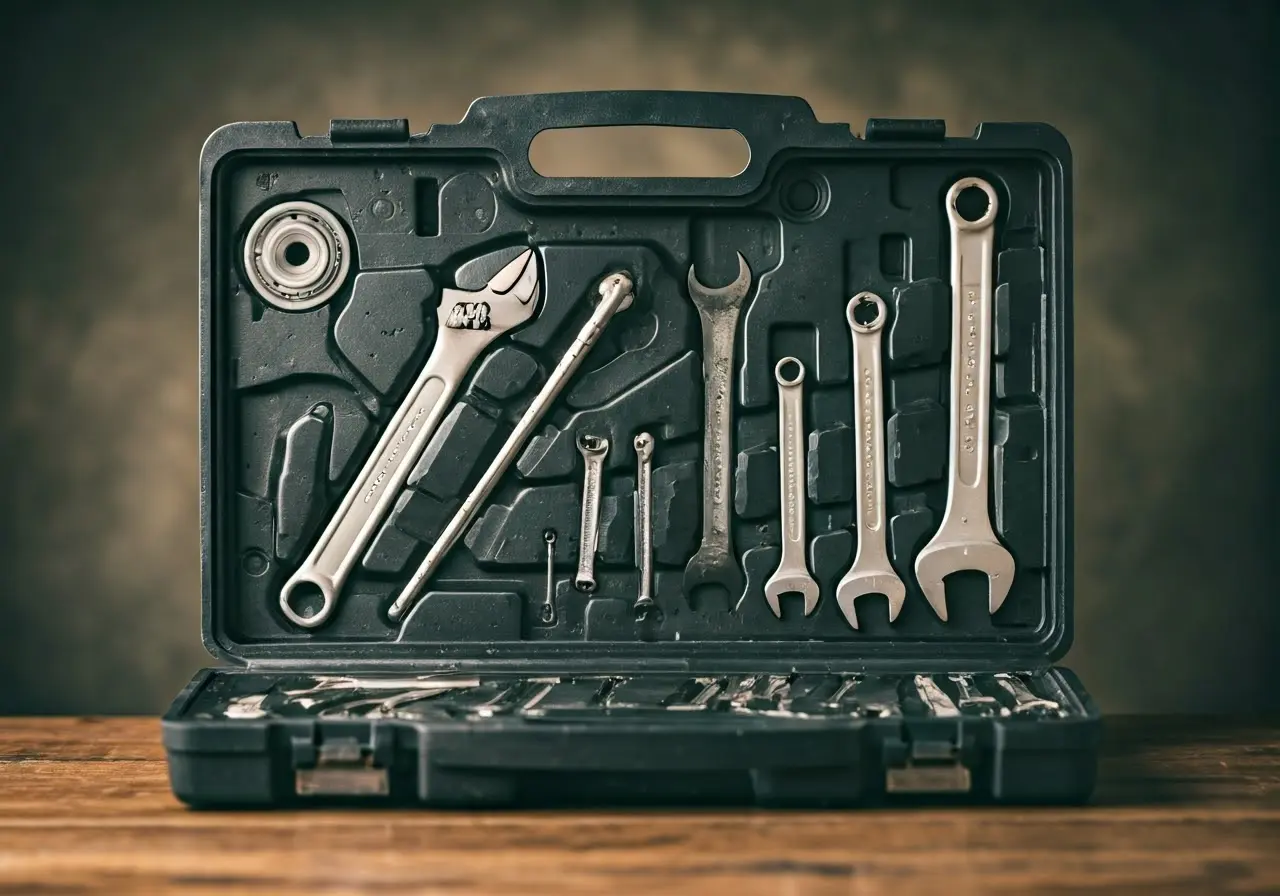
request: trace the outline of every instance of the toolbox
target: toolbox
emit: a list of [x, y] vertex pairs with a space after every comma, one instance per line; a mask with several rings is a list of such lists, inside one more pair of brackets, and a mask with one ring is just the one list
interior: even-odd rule
[[[406, 120], [333, 120], [326, 135], [301, 136], [294, 122], [231, 123], [209, 136], [200, 159], [202, 632], [223, 666], [198, 672], [162, 720], [172, 786], [182, 801], [201, 807], [353, 803], [458, 806], [657, 803], [840, 806], [900, 801], [1079, 802], [1093, 789], [1101, 715], [1076, 677], [1058, 666], [1072, 635], [1071, 156], [1065, 137], [1045, 123], [989, 123], [952, 137], [941, 120], [871, 119], [860, 136], [848, 124], [820, 122], [801, 98], [720, 93], [615, 91], [478, 98], [461, 121], [412, 135]], [[544, 178], [529, 163], [530, 142], [545, 129], [637, 125], [735, 129], [751, 149], [745, 169], [725, 178]]]

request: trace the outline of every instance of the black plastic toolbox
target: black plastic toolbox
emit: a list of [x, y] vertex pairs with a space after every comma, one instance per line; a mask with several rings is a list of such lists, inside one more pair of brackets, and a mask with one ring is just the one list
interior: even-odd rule
[[[174, 793], [198, 807], [355, 801], [465, 806], [589, 802], [726, 802], [826, 807], [900, 798], [1049, 802], [1086, 800], [1093, 787], [1101, 717], [1077, 678], [1054, 665], [1071, 643], [1071, 155], [1064, 137], [1046, 124], [983, 124], [969, 137], [947, 137], [943, 122], [872, 119], [859, 137], [845, 124], [821, 123], [798, 97], [630, 90], [477, 99], [461, 122], [412, 136], [405, 120], [334, 120], [327, 136], [301, 137], [293, 122], [233, 123], [212, 134], [201, 155], [201, 491], [204, 642], [228, 667], [201, 671], [176, 699], [163, 722]], [[543, 178], [530, 167], [528, 145], [542, 129], [603, 125], [666, 125], [736, 129], [750, 145], [750, 163], [733, 178]], [[988, 575], [961, 569], [946, 577], [943, 606], [927, 601], [914, 564], [941, 524], [955, 477], [969, 487], [986, 482], [991, 531], [1014, 566], [1006, 598], [989, 602]], [[858, 598], [855, 629], [836, 597], [872, 511], [878, 481], [887, 561], [906, 589], [897, 618], [881, 593]], [[715, 370], [691, 289], [730, 290], [747, 276], [730, 359]], [[850, 299], [868, 292], [882, 299], [881, 378], [852, 360]], [[801, 539], [817, 604], [785, 593], [774, 615], [764, 592], [787, 540]], [[689, 564], [723, 512], [732, 553], [716, 584], [697, 586]], [[781, 421], [777, 366], [786, 357], [803, 366], [800, 427]], [[991, 251], [952, 253], [952, 217], [990, 219]], [[957, 503], [958, 559], [983, 564], [963, 539], [982, 522]], [[594, 540], [594, 582], [578, 582], [582, 539]], [[598, 482], [584, 472], [587, 447], [606, 441]], [[884, 432], [881, 459], [867, 454], [873, 418]], [[651, 603], [639, 602], [644, 557], [651, 557]], [[635, 438], [644, 432], [653, 450], [643, 478]], [[564, 387], [543, 402], [543, 385], [559, 378]], [[322, 589], [295, 580], [318, 568]], [[492, 466], [511, 437], [510, 466]], [[987, 376], [990, 409], [976, 399]], [[716, 441], [723, 413], [730, 445]]]

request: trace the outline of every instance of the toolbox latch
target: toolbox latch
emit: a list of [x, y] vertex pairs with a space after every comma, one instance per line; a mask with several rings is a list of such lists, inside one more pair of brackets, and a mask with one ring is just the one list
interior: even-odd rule
[[864, 136], [867, 141], [940, 141], [946, 138], [946, 128], [945, 121], [941, 119], [870, 118], [867, 122]]
[[295, 793], [300, 796], [387, 796], [390, 790], [388, 770], [377, 762], [374, 750], [354, 737], [330, 738], [319, 744], [313, 744], [310, 739], [300, 738], [295, 740]]
[[406, 142], [410, 139], [409, 123], [407, 119], [331, 119], [329, 134], [331, 143], [371, 143]]
[[885, 771], [885, 789], [887, 793], [904, 794], [930, 794], [969, 793], [972, 788], [972, 776], [968, 766], [962, 738], [913, 738], [907, 742], [896, 736], [885, 741], [884, 749]]

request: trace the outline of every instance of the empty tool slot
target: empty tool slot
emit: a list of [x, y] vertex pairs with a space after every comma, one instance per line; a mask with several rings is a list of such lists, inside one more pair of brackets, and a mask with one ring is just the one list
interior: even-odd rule
[[438, 236], [440, 231], [439, 204], [439, 180], [432, 177], [419, 177], [414, 180], [415, 219], [415, 235], [422, 237], [431, 237]]

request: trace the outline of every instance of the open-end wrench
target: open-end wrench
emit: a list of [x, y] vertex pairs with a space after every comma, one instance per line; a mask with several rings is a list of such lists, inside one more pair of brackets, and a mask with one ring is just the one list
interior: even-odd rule
[[639, 573], [639, 580], [637, 597], [633, 605], [633, 612], [638, 617], [645, 617], [655, 606], [653, 595], [652, 484], [652, 462], [654, 439], [647, 431], [635, 436], [633, 443], [637, 460], [637, 474], [634, 519], [634, 538], [636, 566]]
[[764, 591], [766, 600], [774, 615], [781, 618], [780, 596], [786, 593], [799, 593], [804, 599], [804, 615], [812, 614], [818, 602], [821, 590], [807, 568], [805, 432], [803, 406], [804, 365], [797, 358], [787, 357], [780, 360], [774, 369], [779, 392], [779, 457], [781, 496], [781, 555], [778, 567], [765, 584]]
[[[847, 321], [851, 331], [854, 381], [855, 459], [857, 549], [853, 564], [837, 585], [836, 598], [840, 610], [852, 628], [859, 629], [854, 603], [858, 597], [868, 594], [884, 594], [888, 601], [890, 623], [897, 618], [905, 599], [905, 586], [890, 562], [886, 545], [885, 470], [881, 334], [887, 318], [886, 306], [880, 296], [864, 291], [851, 299], [846, 308]], [[861, 315], [870, 317], [867, 308], [875, 314], [864, 323], [857, 318]]]
[[743, 302], [751, 286], [752, 272], [742, 254], [738, 252], [739, 276], [731, 284], [714, 290], [699, 283], [691, 264], [686, 278], [689, 296], [699, 313], [703, 338], [704, 418], [702, 537], [700, 548], [687, 565], [683, 577], [683, 590], [687, 598], [700, 585], [715, 584], [728, 590], [731, 602], [742, 594], [745, 578], [732, 549], [731, 514], [731, 472], [734, 362], [737, 326]]
[[[430, 356], [309, 555], [283, 586], [279, 601], [282, 612], [292, 623], [307, 628], [318, 627], [331, 617], [345, 581], [362, 556], [452, 402], [454, 394], [478, 356], [499, 337], [534, 318], [540, 292], [536, 255], [531, 248], [502, 268], [483, 290], [473, 292], [445, 288], [437, 312], [438, 334]], [[302, 598], [319, 596], [319, 610], [306, 616], [295, 604]]]
[[609, 441], [605, 438], [592, 435], [581, 435], [577, 441], [577, 447], [584, 460], [585, 467], [582, 500], [579, 545], [579, 563], [573, 586], [582, 593], [593, 593], [597, 586], [594, 569], [599, 533], [599, 520], [604, 462], [609, 450]]
[[530, 404], [481, 478], [461, 505], [388, 610], [391, 620], [398, 620], [416, 599], [430, 577], [470, 524], [501, 478], [523, 449], [534, 430], [578, 368], [614, 314], [630, 307], [634, 300], [633, 281], [628, 273], [617, 272], [604, 278], [598, 288], [600, 299], [591, 315]]
[[[995, 537], [989, 517], [990, 373], [993, 338], [993, 305], [994, 223], [997, 212], [997, 195], [989, 183], [976, 177], [965, 177], [952, 184], [945, 201], [951, 236], [952, 322], [949, 447], [950, 459], [948, 499], [939, 529], [916, 557], [915, 571], [920, 587], [940, 620], [948, 620], [944, 577], [961, 570], [978, 570], [989, 576], [989, 612], [995, 613], [1008, 595], [1016, 570], [1012, 555]], [[961, 193], [974, 186], [986, 193], [987, 209], [976, 221], [968, 221], [955, 207]]]

